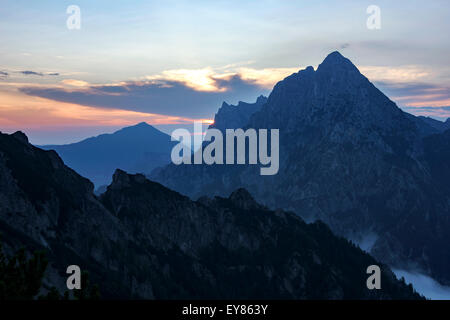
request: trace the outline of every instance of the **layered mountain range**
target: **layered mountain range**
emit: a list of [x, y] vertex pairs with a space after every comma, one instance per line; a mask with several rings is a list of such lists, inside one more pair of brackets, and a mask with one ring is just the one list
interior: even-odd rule
[[[151, 178], [194, 199], [203, 195], [227, 195], [237, 188], [247, 188], [257, 201], [273, 209], [280, 208], [293, 211], [307, 221], [322, 220], [336, 233], [353, 240], [383, 262], [399, 268], [424, 272], [445, 284], [450, 284], [450, 132], [444, 123], [411, 115], [404, 112], [359, 72], [352, 62], [337, 52], [332, 52], [316, 69], [310, 67], [293, 74], [276, 84], [264, 105], [252, 114], [243, 128], [280, 129], [280, 166], [278, 174], [273, 176], [260, 176], [258, 165], [169, 165], [152, 173]], [[227, 124], [217, 113], [215, 122], [220, 124], [220, 129], [236, 127], [234, 123]]]
[[[66, 290], [66, 268], [70, 265], [79, 265], [83, 271], [89, 271], [91, 282], [99, 284], [102, 298], [229, 298], [273, 298], [300, 299], [317, 298], [336, 299], [343, 298], [374, 299], [418, 299], [412, 288], [396, 278], [387, 266], [383, 265], [346, 239], [334, 235], [326, 225], [320, 222], [307, 224], [298, 215], [280, 210], [273, 211], [257, 203], [245, 189], [238, 189], [228, 197], [204, 198], [194, 201], [138, 174], [132, 175], [117, 169], [106, 192], [99, 197], [93, 195], [93, 184], [65, 165], [55, 150], [46, 151], [31, 145], [23, 133], [17, 132], [11, 135], [0, 134], [0, 224], [1, 240], [8, 253], [24, 246], [28, 251], [43, 250], [50, 261], [50, 267], [45, 276], [44, 291], [54, 286], [61, 291]], [[370, 290], [366, 287], [367, 267], [374, 264], [381, 265], [381, 290]]]

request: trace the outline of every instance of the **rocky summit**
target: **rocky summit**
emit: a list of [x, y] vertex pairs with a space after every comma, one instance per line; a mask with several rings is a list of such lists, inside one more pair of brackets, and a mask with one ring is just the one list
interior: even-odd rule
[[[43, 292], [54, 286], [61, 292], [65, 290], [67, 265], [76, 265], [89, 272], [92, 283], [99, 284], [102, 298], [143, 298], [147, 299], [214, 298], [235, 299], [239, 298], [334, 299], [420, 299], [411, 287], [396, 279], [388, 267], [380, 263], [344, 238], [335, 236], [326, 225], [320, 222], [307, 224], [298, 215], [280, 210], [273, 211], [257, 203], [246, 189], [238, 189], [228, 197], [202, 198], [196, 202], [139, 174], [131, 175], [118, 169], [105, 193], [98, 197], [93, 194], [93, 184], [66, 166], [54, 151], [45, 151], [29, 144], [24, 134], [18, 133], [12, 135], [0, 134], [0, 224], [1, 240], [8, 253], [22, 246], [28, 251], [43, 250], [49, 259], [50, 266], [45, 275]], [[366, 285], [368, 265], [381, 265], [381, 290], [369, 290]]]
[[[291, 75], [276, 84], [264, 105], [251, 116], [243, 128], [280, 129], [280, 166], [278, 174], [273, 176], [260, 176], [255, 165], [228, 166], [206, 165], [169, 165], [152, 173], [151, 178], [194, 199], [204, 195], [227, 195], [239, 188], [247, 188], [257, 201], [273, 209], [280, 208], [293, 211], [307, 221], [322, 220], [336, 233], [353, 240], [383, 262], [399, 268], [419, 271], [429, 275], [444, 284], [450, 284], [450, 168], [448, 164], [449, 132], [445, 126], [404, 112], [365, 77], [352, 62], [337, 52], [332, 52], [316, 69], [309, 67]], [[228, 126], [217, 120], [224, 129]]]

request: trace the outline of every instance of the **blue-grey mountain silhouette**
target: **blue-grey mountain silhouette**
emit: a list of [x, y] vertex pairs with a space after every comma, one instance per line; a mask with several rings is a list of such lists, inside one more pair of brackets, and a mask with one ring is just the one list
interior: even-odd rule
[[440, 132], [442, 132], [450, 129], [450, 118], [448, 118], [445, 122], [434, 119], [429, 117], [420, 116], [417, 118], [419, 118], [432, 127]]
[[171, 140], [170, 136], [158, 130], [149, 124], [143, 122], [133, 126], [124, 128], [112, 134], [103, 134], [96, 137], [89, 138], [79, 142], [65, 145], [47, 145], [41, 147], [48, 150], [53, 149], [58, 153], [66, 164], [83, 176], [90, 179], [98, 187], [111, 183], [111, 176], [117, 168], [124, 170], [131, 173], [147, 173], [156, 167], [170, 163], [170, 153], [174, 144]]
[[419, 270], [446, 284], [450, 284], [450, 198], [449, 133], [423, 119], [404, 112], [359, 72], [352, 62], [337, 52], [332, 52], [316, 69], [309, 67], [291, 75], [276, 84], [264, 105], [251, 116], [245, 128], [280, 129], [280, 172], [273, 176], [260, 176], [258, 165], [169, 165], [153, 173], [150, 177], [175, 190], [194, 198], [204, 195], [225, 195], [240, 187], [248, 189], [256, 200], [272, 208], [282, 208], [292, 210], [308, 221], [320, 219], [327, 223], [334, 231], [355, 241], [382, 261], [398, 268]]
[[235, 129], [244, 127], [248, 122], [252, 114], [260, 110], [263, 105], [267, 102], [267, 98], [263, 96], [259, 96], [255, 103], [246, 103], [241, 101], [236, 105], [231, 105], [225, 102], [221, 106], [215, 116], [214, 123], [209, 127], [216, 128], [223, 131], [226, 129]]

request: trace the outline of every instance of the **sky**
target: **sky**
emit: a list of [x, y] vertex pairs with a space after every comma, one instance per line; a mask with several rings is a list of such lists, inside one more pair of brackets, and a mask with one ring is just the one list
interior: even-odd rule
[[[261, 94], [268, 95], [274, 84], [290, 74], [311, 65], [315, 67], [331, 52], [337, 50], [350, 59], [364, 74], [405, 111], [442, 120], [450, 116], [450, 43], [447, 38], [450, 28], [450, 6], [447, 0], [418, 1], [414, 0], [385, 1], [343, 0], [337, 1], [277, 0], [235, 0], [145, 1], [78, 0], [38, 1], [2, 0], [0, 6], [0, 132], [24, 131], [34, 144], [63, 144], [145, 121], [168, 133], [177, 127], [190, 126], [193, 121], [211, 122], [223, 101], [234, 104], [240, 100], [252, 102]], [[371, 4], [380, 8], [380, 29], [369, 29], [366, 22], [372, 14], [366, 11]], [[66, 12], [72, 4], [80, 9], [79, 29], [69, 29], [67, 21], [73, 22], [73, 11]]]

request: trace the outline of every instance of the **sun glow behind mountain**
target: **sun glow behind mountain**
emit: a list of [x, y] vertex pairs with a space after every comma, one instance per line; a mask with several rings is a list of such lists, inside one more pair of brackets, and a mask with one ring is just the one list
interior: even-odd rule
[[[79, 137], [71, 136], [76, 128], [88, 128], [100, 132], [100, 128], [124, 126], [143, 121], [156, 125], [169, 126], [201, 119], [211, 119], [223, 100], [235, 105], [239, 101], [253, 101], [261, 94], [268, 95], [274, 84], [307, 65], [317, 66], [323, 56], [336, 49], [343, 51], [369, 79], [408, 112], [444, 119], [450, 116], [450, 70], [448, 66], [449, 46], [445, 33], [438, 31], [448, 29], [448, 8], [440, 0], [427, 5], [414, 1], [417, 10], [406, 8], [399, 2], [380, 1], [383, 18], [382, 29], [374, 31], [366, 28], [366, 5], [345, 1], [324, 7], [316, 3], [263, 1], [259, 7], [241, 1], [198, 3], [178, 1], [176, 6], [154, 1], [144, 3], [133, 1], [121, 4], [100, 0], [95, 5], [89, 1], [79, 1], [82, 18], [80, 30], [67, 30], [65, 8], [48, 3], [31, 3], [25, 6], [10, 0], [5, 0], [5, 13], [0, 13], [3, 41], [9, 44], [0, 54], [0, 127], [7, 132], [27, 128], [30, 139], [42, 143], [57, 143], [39, 135], [38, 130], [59, 132], [58, 137], [69, 142]], [[413, 39], [405, 38], [405, 32], [415, 35]]]

